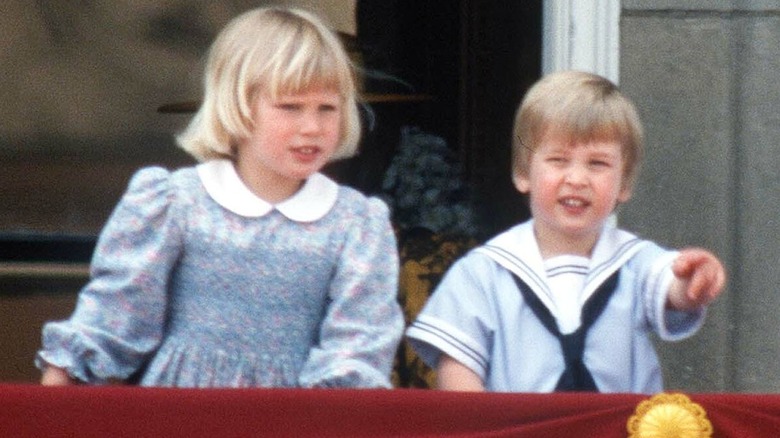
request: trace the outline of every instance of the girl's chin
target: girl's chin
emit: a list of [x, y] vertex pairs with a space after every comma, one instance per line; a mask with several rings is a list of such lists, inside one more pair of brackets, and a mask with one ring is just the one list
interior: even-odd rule
[[321, 170], [327, 163], [321, 160], [314, 160], [310, 161], [302, 160], [296, 160], [285, 164], [280, 170], [280, 171], [284, 173], [289, 177], [301, 177], [305, 178]]

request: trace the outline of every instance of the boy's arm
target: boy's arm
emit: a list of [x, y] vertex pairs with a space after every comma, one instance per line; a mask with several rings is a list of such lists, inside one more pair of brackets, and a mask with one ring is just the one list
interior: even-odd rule
[[675, 276], [670, 287], [667, 299], [667, 307], [682, 311], [692, 310], [710, 303], [721, 293], [726, 281], [726, 275], [724, 267], [715, 255], [708, 251], [700, 248], [682, 249], [671, 268]]
[[473, 392], [486, 391], [482, 380], [475, 372], [446, 354], [442, 354], [437, 367], [437, 389], [443, 390], [462, 391], [473, 391]]

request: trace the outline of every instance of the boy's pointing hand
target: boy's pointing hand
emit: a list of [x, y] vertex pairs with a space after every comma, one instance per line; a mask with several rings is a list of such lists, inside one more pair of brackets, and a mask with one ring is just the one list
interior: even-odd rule
[[720, 294], [726, 282], [726, 274], [725, 269], [719, 259], [709, 251], [699, 248], [687, 248], [680, 251], [679, 255], [671, 267], [676, 278], [670, 289], [668, 299], [668, 305], [677, 310], [691, 310], [697, 307], [709, 304]]

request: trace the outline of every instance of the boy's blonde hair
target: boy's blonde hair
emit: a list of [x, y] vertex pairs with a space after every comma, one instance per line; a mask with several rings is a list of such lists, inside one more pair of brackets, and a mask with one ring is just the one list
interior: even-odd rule
[[343, 111], [339, 146], [332, 159], [346, 158], [355, 155], [361, 131], [353, 66], [337, 35], [313, 14], [297, 9], [269, 7], [250, 10], [233, 19], [221, 32], [211, 46], [206, 63], [202, 104], [188, 126], [177, 138], [179, 146], [200, 161], [218, 158], [233, 158], [237, 141], [250, 136], [253, 127], [252, 114], [253, 103], [259, 94], [265, 94], [273, 99], [285, 94], [301, 92], [313, 87], [333, 88], [342, 96]]
[[624, 163], [623, 176], [623, 188], [632, 188], [636, 178], [643, 153], [643, 130], [635, 107], [631, 101], [618, 90], [617, 86], [605, 78], [594, 74], [575, 71], [564, 71], [547, 75], [532, 86], [526, 94], [515, 116], [512, 151], [513, 175], [527, 177], [530, 160], [536, 148], [547, 139], [553, 138], [572, 145], [594, 141], [616, 141], [621, 144]]

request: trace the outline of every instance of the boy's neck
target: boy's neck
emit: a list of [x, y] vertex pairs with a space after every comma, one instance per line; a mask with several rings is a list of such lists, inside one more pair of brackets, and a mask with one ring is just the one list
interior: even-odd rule
[[598, 239], [598, 235], [576, 236], [567, 236], [558, 234], [554, 235], [540, 231], [537, 227], [534, 227], [534, 233], [542, 259], [546, 260], [556, 256], [567, 255], [572, 255], [590, 258], [594, 247]]

